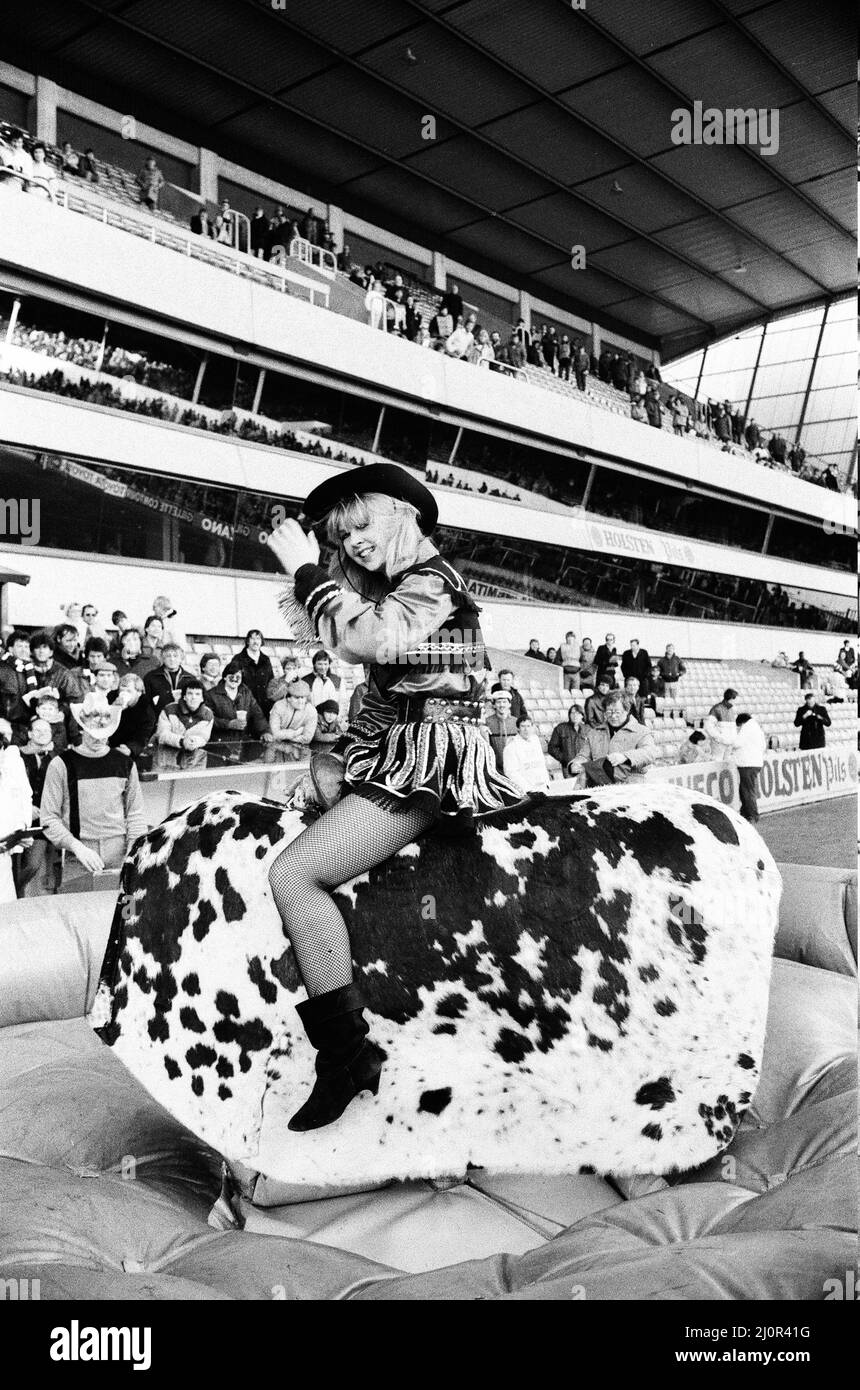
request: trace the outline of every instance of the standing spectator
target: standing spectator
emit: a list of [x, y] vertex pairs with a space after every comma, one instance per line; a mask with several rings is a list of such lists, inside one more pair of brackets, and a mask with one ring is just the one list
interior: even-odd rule
[[667, 644], [664, 657], [659, 658], [656, 664], [664, 684], [664, 693], [668, 698], [675, 699], [677, 694], [677, 688], [680, 678], [686, 674], [686, 667], [683, 661], [676, 655], [674, 645]]
[[[219, 684], [221, 677], [221, 659], [216, 653], [210, 652], [202, 656], [199, 663], [200, 677], [203, 685], [204, 693], [214, 689]], [[267, 698], [272, 699], [271, 695], [267, 691]]]
[[544, 791], [549, 787], [549, 776], [540, 742], [530, 718], [524, 717], [517, 721], [517, 735], [506, 743], [502, 755], [502, 772], [517, 786], [530, 793]]
[[120, 868], [132, 844], [148, 830], [136, 767], [128, 756], [109, 746], [108, 740], [119, 724], [120, 711], [110, 707], [103, 693], [87, 693], [82, 703], [72, 705], [72, 713], [83, 733], [82, 745], [55, 756], [47, 768], [41, 802], [41, 824], [49, 841], [65, 853], [64, 882], [107, 868]]
[[339, 707], [342, 680], [331, 671], [331, 658], [327, 652], [321, 649], [314, 654], [312, 661], [312, 673], [301, 678], [308, 684], [310, 702], [317, 709], [325, 702], [333, 702]]
[[624, 682], [624, 692], [627, 696], [630, 703], [630, 709], [633, 716], [638, 722], [644, 725], [652, 720], [656, 716], [656, 711], [652, 696], [644, 696], [640, 694], [640, 680], [635, 676], [627, 676]]
[[3, 179], [4, 184], [9, 188], [21, 190], [25, 188], [27, 183], [32, 176], [33, 162], [31, 156], [25, 148], [23, 135], [19, 132], [14, 132], [10, 138], [8, 143], [0, 145], [0, 157], [4, 168], [12, 171], [20, 175], [20, 179]]
[[406, 298], [405, 321], [405, 335], [408, 341], [415, 341], [423, 324], [423, 319], [416, 305], [414, 296], [410, 295]]
[[579, 689], [580, 683], [580, 661], [573, 632], [567, 632], [564, 639], [559, 648], [555, 659], [558, 664], [562, 665], [563, 671], [564, 689], [569, 690]]
[[63, 176], [80, 177], [80, 157], [69, 141], [64, 141], [62, 148], [62, 158], [61, 171]]
[[551, 734], [547, 750], [548, 754], [561, 764], [565, 778], [575, 777], [580, 770], [581, 764], [588, 756], [588, 747], [583, 707], [575, 702], [569, 707], [567, 720], [556, 725]]
[[80, 177], [86, 181], [96, 184], [100, 183], [100, 178], [97, 166], [96, 158], [92, 147], [88, 147], [85, 151], [80, 161], [78, 173]]
[[731, 418], [722, 404], [717, 407], [716, 417], [714, 423], [714, 432], [717, 438], [725, 447], [731, 442], [732, 434]]
[[189, 677], [184, 684], [177, 700], [166, 704], [159, 714], [155, 740], [161, 746], [187, 752], [195, 752], [206, 745], [211, 735], [214, 721], [212, 711], [204, 702], [204, 690], [199, 678]]
[[[26, 770], [19, 748], [12, 743], [12, 730], [8, 721], [0, 716], [0, 839], [30, 827], [32, 820], [31, 792]], [[17, 895], [14, 884], [12, 856], [0, 846], [0, 903], [14, 901]]]
[[569, 382], [572, 365], [572, 350], [569, 336], [565, 333], [561, 339], [558, 348], [558, 372], [559, 378]]
[[31, 715], [25, 697], [38, 688], [38, 682], [31, 656], [29, 636], [21, 631], [13, 631], [8, 640], [6, 656], [0, 661], [0, 718], [8, 721], [12, 729], [12, 742], [17, 745], [26, 742]]
[[55, 662], [71, 672], [81, 665], [81, 640], [77, 625], [67, 622], [59, 625], [53, 630], [54, 656]]
[[580, 647], [579, 658], [579, 681], [580, 687], [594, 687], [596, 655], [591, 638], [584, 638]]
[[711, 742], [713, 755], [717, 760], [725, 760], [730, 757], [735, 738], [735, 717], [734, 706], [738, 693], [733, 688], [727, 688], [723, 694], [722, 700], [713, 705], [706, 716], [703, 724], [704, 730]]
[[365, 307], [368, 312], [368, 322], [370, 327], [377, 330], [386, 331], [387, 326], [386, 309], [386, 299], [381, 281], [376, 278], [372, 285], [367, 291], [365, 298]]
[[108, 740], [111, 746], [128, 755], [136, 764], [156, 731], [157, 714], [145, 693], [144, 681], [138, 673], [128, 672], [120, 677], [118, 690], [108, 699], [114, 708], [121, 712], [117, 728]]
[[163, 628], [163, 642], [170, 642], [176, 644], [184, 651], [189, 650], [188, 639], [172, 601], [168, 596], [162, 595], [155, 598], [153, 605], [153, 614], [161, 620]]
[[318, 241], [318, 231], [317, 220], [312, 206], [308, 208], [301, 222], [301, 236], [313, 245], [316, 245]]
[[150, 672], [144, 679], [146, 696], [155, 711], [159, 713], [168, 705], [177, 699], [184, 684], [193, 674], [183, 666], [184, 651], [177, 643], [168, 642], [162, 647], [161, 654], [162, 662], [161, 667]]
[[236, 741], [255, 739], [268, 743], [273, 742], [268, 723], [259, 705], [242, 679], [242, 669], [232, 661], [226, 665], [221, 679], [214, 689], [206, 691], [205, 699], [214, 716], [213, 742]]
[[470, 350], [475, 342], [471, 333], [465, 325], [461, 316], [456, 322], [455, 328], [444, 344], [444, 354], [457, 358], [463, 358]]
[[628, 373], [627, 360], [625, 356], [618, 353], [613, 353], [610, 369], [611, 380], [614, 387], [619, 391], [627, 393], [627, 379]]
[[681, 396], [676, 394], [672, 406], [672, 416], [674, 433], [681, 436], [685, 435], [689, 426], [689, 409], [685, 401]]
[[276, 681], [273, 686], [274, 702], [269, 716], [272, 741], [279, 745], [290, 745], [296, 756], [300, 756], [302, 750], [308, 747], [317, 733], [319, 716], [311, 697], [311, 691], [306, 681], [300, 678]]
[[534, 638], [529, 640], [529, 646], [524, 655], [532, 659], [546, 661], [545, 653], [540, 650], [539, 639]]
[[111, 613], [111, 622], [115, 632], [109, 643], [111, 659], [114, 659], [120, 655], [122, 634], [133, 627], [131, 621], [123, 611], [116, 609]]
[[152, 672], [160, 668], [159, 654], [162, 649], [145, 654], [143, 650], [143, 636], [137, 628], [128, 628], [123, 633], [120, 640], [119, 655], [115, 662], [120, 677], [130, 673], [136, 674], [143, 680]]
[[645, 405], [640, 397], [631, 401], [630, 412], [631, 418], [636, 420], [641, 423], [648, 423], [648, 417]]
[[700, 729], [694, 729], [683, 745], [678, 760], [680, 765], [687, 765], [692, 763], [709, 761], [711, 757], [710, 744], [704, 732]]
[[846, 639], [843, 644], [838, 653], [836, 661], [836, 668], [846, 675], [849, 673], [856, 663], [856, 652]]
[[253, 257], [265, 259], [269, 227], [269, 223], [263, 208], [258, 205], [255, 209], [249, 224], [250, 230], [250, 251]]
[[53, 162], [47, 158], [47, 151], [45, 145], [41, 142], [35, 142], [32, 151], [32, 176], [27, 190], [31, 192], [37, 191], [46, 196], [51, 197], [51, 189], [57, 178], [57, 169]]
[[204, 204], [199, 210], [192, 214], [189, 222], [190, 230], [197, 235], [210, 239], [214, 238], [215, 233], [213, 224], [209, 216], [208, 210]]
[[546, 365], [554, 375], [556, 370], [555, 365], [558, 345], [556, 340], [555, 329], [544, 325], [542, 330], [541, 341], [541, 349], [544, 361]]
[[[40, 835], [16, 857], [13, 868], [18, 898], [54, 894], [59, 891], [61, 874], [61, 856], [56, 847]], [[28, 741], [20, 750], [31, 793], [31, 801], [37, 816], [48, 766], [57, 749], [54, 743], [51, 725], [37, 715], [31, 721]]]
[[653, 384], [648, 390], [645, 399], [645, 409], [649, 426], [662, 430], [662, 407], [658, 388]]
[[499, 771], [503, 771], [503, 753], [508, 742], [516, 736], [518, 728], [517, 720], [512, 716], [512, 707], [511, 692], [497, 687], [492, 693], [492, 713], [486, 716], [485, 723], [488, 733], [488, 738], [494, 754]]
[[82, 693], [71, 675], [69, 668], [55, 659], [53, 642], [47, 631], [39, 630], [30, 636], [30, 648], [36, 682], [39, 688], [50, 687], [56, 689], [60, 700], [67, 702], [73, 698], [78, 699]]
[[780, 651], [777, 656], [771, 663], [771, 667], [775, 669], [789, 669], [789, 664], [787, 656], [784, 651]]
[[646, 649], [641, 647], [637, 639], [631, 639], [630, 647], [623, 654], [621, 661], [621, 668], [622, 676], [626, 679], [631, 676], [635, 676], [639, 681], [639, 687], [643, 697], [647, 697], [650, 693], [651, 658]]
[[800, 729], [799, 748], [801, 750], [825, 748], [826, 744], [825, 728], [831, 725], [829, 713], [825, 705], [817, 703], [814, 691], [807, 690], [804, 697], [804, 703], [797, 709], [793, 724]]
[[754, 451], [761, 446], [761, 435], [759, 427], [756, 421], [751, 417], [746, 426], [744, 433], [745, 440], [747, 448], [751, 451]]
[[579, 390], [584, 392], [586, 389], [589, 366], [589, 355], [581, 342], [578, 342], [573, 355], [573, 367], [577, 386]]
[[585, 701], [584, 716], [586, 725], [590, 727], [599, 727], [605, 723], [605, 706], [607, 698], [612, 689], [612, 683], [608, 674], [604, 672], [597, 678], [595, 692]]
[[731, 410], [731, 415], [732, 438], [735, 443], [741, 445], [744, 441], [744, 430], [746, 422], [746, 417], [739, 407]]
[[657, 748], [651, 731], [638, 722], [632, 714], [628, 696], [622, 691], [611, 691], [605, 699], [604, 724], [586, 726], [585, 772], [587, 785], [598, 785], [610, 783], [640, 782], [644, 780], [645, 769], [656, 761]]
[[532, 340], [530, 330], [526, 327], [524, 319], [520, 317], [513, 332], [512, 339], [516, 343], [527, 353], [531, 346]]
[[502, 690], [507, 692], [511, 698], [511, 715], [516, 720], [528, 714], [525, 703], [519, 691], [513, 684], [513, 674], [508, 668], [503, 668], [498, 673], [498, 679], [492, 689], [491, 695], [494, 696], [497, 691]]
[[439, 307], [441, 312], [449, 314], [454, 324], [464, 315], [465, 311], [464, 303], [457, 284], [453, 282], [450, 289], [442, 296]]
[[435, 341], [435, 345], [438, 350], [444, 349], [445, 343], [454, 330], [455, 321], [445, 310], [440, 310], [432, 319], [430, 325], [430, 334]]
[[601, 677], [608, 677], [610, 689], [615, 685], [618, 669], [621, 663], [615, 644], [615, 634], [607, 633], [603, 644], [598, 647], [595, 656], [595, 670], [596, 680], [599, 684]]
[[764, 732], [754, 718], [748, 712], [737, 715], [735, 740], [731, 748], [731, 754], [736, 764], [739, 776], [740, 815], [753, 824], [760, 819], [757, 802], [759, 776], [766, 752], [767, 742]]
[[141, 202], [154, 211], [158, 210], [160, 194], [165, 182], [164, 177], [153, 156], [149, 156], [145, 161], [144, 165], [137, 177], [137, 182], [141, 192]]
[[264, 714], [268, 715], [271, 705], [266, 689], [275, 676], [271, 660], [263, 651], [263, 632], [258, 629], [250, 629], [246, 635], [244, 647], [232, 657], [231, 665], [240, 669], [243, 681], [254, 697]]
[[768, 450], [773, 461], [780, 467], [784, 468], [787, 461], [787, 442], [783, 437], [773, 432], [768, 443]]
[[814, 669], [805, 656], [804, 652], [800, 650], [797, 660], [791, 664], [791, 669], [797, 672], [799, 677], [800, 690], [811, 688], [814, 674]]

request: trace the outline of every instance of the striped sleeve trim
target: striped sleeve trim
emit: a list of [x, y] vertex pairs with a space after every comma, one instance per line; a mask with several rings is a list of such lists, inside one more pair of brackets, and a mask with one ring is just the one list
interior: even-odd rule
[[340, 591], [338, 585], [333, 581], [327, 579], [325, 583], [319, 585], [309, 594], [305, 605], [311, 621], [316, 625], [321, 615], [331, 600], [338, 596]]

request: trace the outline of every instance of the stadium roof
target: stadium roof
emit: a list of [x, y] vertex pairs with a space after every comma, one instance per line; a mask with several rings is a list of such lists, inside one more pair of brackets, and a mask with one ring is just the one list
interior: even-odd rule
[[[3, 16], [6, 56], [82, 93], [322, 198], [548, 300], [660, 347], [668, 358], [770, 315], [853, 290], [856, 273], [856, 84], [852, 7], [795, 0], [584, 0], [456, 0], [284, 0], [161, 0], [31, 0]], [[750, 145], [674, 145], [672, 112], [699, 101], [707, 108], [779, 108], [779, 148], [769, 155]], [[571, 269], [572, 246], [586, 248], [587, 269]], [[435, 138], [425, 139], [427, 114], [436, 117]]]

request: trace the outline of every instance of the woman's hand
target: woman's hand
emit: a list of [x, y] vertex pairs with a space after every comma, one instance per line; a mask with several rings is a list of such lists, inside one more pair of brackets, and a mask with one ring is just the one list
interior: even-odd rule
[[286, 573], [293, 576], [304, 563], [319, 563], [319, 546], [312, 532], [305, 533], [295, 519], [287, 518], [270, 535], [267, 543]]

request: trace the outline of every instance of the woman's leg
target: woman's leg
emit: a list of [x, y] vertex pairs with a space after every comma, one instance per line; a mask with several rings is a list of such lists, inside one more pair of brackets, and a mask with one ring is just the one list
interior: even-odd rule
[[328, 891], [379, 864], [419, 836], [430, 824], [434, 815], [425, 809], [392, 813], [359, 796], [347, 795], [298, 837], [274, 861], [268, 873], [273, 895], [292, 945], [308, 995], [314, 997], [351, 984], [353, 976], [351, 947], [345, 921]]

